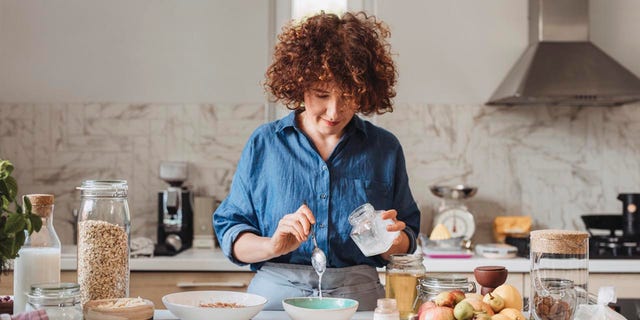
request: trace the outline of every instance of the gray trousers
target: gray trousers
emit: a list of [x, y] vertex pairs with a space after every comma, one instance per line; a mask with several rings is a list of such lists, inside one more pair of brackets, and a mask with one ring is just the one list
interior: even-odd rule
[[[318, 296], [318, 276], [312, 266], [276, 263], [265, 263], [252, 280], [248, 288], [247, 292], [264, 296], [268, 300], [264, 310], [283, 310], [282, 300], [291, 297], [299, 297]], [[343, 268], [327, 268], [322, 278], [322, 291], [323, 297], [334, 297], [355, 299], [359, 302], [358, 311], [370, 311], [375, 309], [378, 298], [384, 298], [385, 290], [379, 280], [378, 274], [375, 268], [367, 265], [360, 265]]]

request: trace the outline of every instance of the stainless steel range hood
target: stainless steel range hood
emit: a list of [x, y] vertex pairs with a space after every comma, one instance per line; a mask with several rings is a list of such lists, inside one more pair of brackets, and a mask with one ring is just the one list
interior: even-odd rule
[[640, 79], [589, 41], [589, 13], [588, 0], [529, 0], [529, 31], [530, 45], [510, 71], [487, 104], [492, 105], [538, 105], [595, 106], [609, 106], [620, 105], [640, 100]]

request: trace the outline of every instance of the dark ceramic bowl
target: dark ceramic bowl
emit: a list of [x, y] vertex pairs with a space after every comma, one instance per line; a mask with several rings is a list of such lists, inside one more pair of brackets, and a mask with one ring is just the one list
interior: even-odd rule
[[503, 284], [506, 280], [508, 275], [508, 271], [505, 267], [501, 266], [481, 266], [474, 269], [474, 275], [476, 280], [482, 287], [495, 288]]

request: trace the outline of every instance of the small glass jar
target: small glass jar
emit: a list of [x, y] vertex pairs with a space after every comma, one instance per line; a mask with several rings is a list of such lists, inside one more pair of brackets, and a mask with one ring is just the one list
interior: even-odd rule
[[377, 306], [375, 310], [374, 309], [373, 320], [400, 320], [400, 316], [399, 312], [397, 308], [397, 302], [395, 299], [387, 298], [377, 299]]
[[543, 278], [538, 281], [536, 290], [532, 293], [534, 297], [532, 303], [533, 309], [533, 319], [540, 320], [568, 320], [572, 319], [576, 307], [577, 297], [573, 282], [565, 279], [551, 278]]
[[397, 307], [400, 314], [400, 319], [411, 319], [417, 314], [420, 304], [417, 300], [417, 288], [419, 281], [425, 275], [426, 270], [423, 264], [423, 259], [421, 255], [405, 254], [396, 254], [391, 256], [390, 260], [386, 267], [385, 282], [385, 297], [395, 299], [397, 303]]
[[124, 298], [129, 296], [129, 286], [130, 216], [127, 199], [127, 182], [123, 180], [86, 180], [78, 188], [81, 192], [81, 202], [78, 220], [78, 282], [80, 286], [82, 305], [90, 300]]
[[466, 293], [476, 293], [476, 287], [475, 282], [469, 280], [468, 278], [461, 275], [451, 274], [439, 274], [425, 277], [419, 281], [418, 290], [418, 299], [423, 303], [431, 300], [440, 293], [445, 291], [460, 290]]
[[386, 230], [386, 226], [393, 223], [391, 219], [384, 220], [381, 218], [382, 210], [375, 210], [371, 204], [366, 203], [355, 209], [349, 216], [348, 220], [352, 227], [350, 234], [351, 237], [365, 256], [372, 256], [387, 252], [393, 243], [394, 239], [398, 236], [399, 232], [390, 232]]
[[27, 301], [26, 312], [31, 311], [44, 309], [49, 319], [62, 320], [82, 320], [83, 316], [82, 307], [80, 299], [80, 286], [76, 283], [46, 283], [44, 284], [35, 284], [31, 286], [31, 290], [27, 295]]

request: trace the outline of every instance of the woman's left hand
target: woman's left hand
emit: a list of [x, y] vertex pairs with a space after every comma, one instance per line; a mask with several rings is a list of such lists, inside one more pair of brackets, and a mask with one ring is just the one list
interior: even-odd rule
[[[406, 228], [406, 224], [402, 221], [397, 220], [397, 211], [394, 209], [390, 210], [388, 210], [384, 212], [383, 212], [381, 216], [383, 220], [392, 220], [394, 224], [387, 225], [386, 229], [390, 232], [402, 231]], [[401, 238], [402, 234], [399, 234], [394, 240], [393, 244], [395, 245], [399, 244], [402, 240]]]

